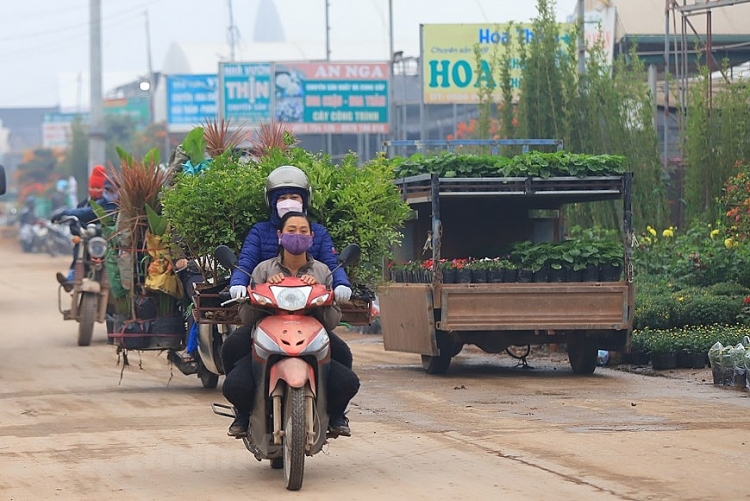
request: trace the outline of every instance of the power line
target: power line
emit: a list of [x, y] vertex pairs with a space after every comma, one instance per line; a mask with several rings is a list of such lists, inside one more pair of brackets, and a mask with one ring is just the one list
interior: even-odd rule
[[[35, 38], [44, 37], [51, 34], [61, 33], [88, 28], [89, 24], [89, 20], [84, 22], [59, 28], [59, 29], [48, 30], [32, 33], [28, 33], [21, 35], [11, 35], [0, 37], [0, 41], [14, 41]], [[111, 20], [130, 15], [135, 12], [143, 12], [143, 6], [140, 7], [132, 7], [123, 11], [106, 16], [103, 15], [102, 22], [107, 22]], [[147, 4], [143, 4], [147, 7], [162, 1], [164, 0], [153, 0]], [[57, 11], [60, 12], [69, 12], [69, 10], [64, 11]]]

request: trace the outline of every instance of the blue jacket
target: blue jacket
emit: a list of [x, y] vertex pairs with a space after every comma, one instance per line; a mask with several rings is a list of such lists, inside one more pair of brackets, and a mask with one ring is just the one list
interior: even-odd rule
[[[287, 190], [282, 189], [271, 193], [269, 199], [269, 204], [271, 208], [269, 221], [256, 223], [251, 228], [244, 242], [240, 253], [238, 265], [242, 270], [246, 270], [247, 274], [235, 269], [231, 275], [230, 286], [239, 285], [249, 285], [250, 275], [258, 264], [262, 261], [276, 257], [279, 253], [279, 239], [277, 233], [281, 219], [275, 209], [277, 200], [280, 195], [289, 192], [297, 192], [297, 189]], [[324, 263], [332, 270], [338, 265], [334, 246], [330, 235], [323, 225], [316, 223], [311, 223], [311, 230], [314, 234], [312, 247], [307, 251], [313, 258]], [[333, 287], [344, 285], [351, 288], [344, 268], [340, 267], [333, 274]], [[302, 210], [306, 210], [307, 200], [306, 192], [299, 192], [305, 202]]]
[[[239, 267], [251, 274], [255, 267], [262, 261], [276, 257], [279, 253], [279, 239], [277, 234], [278, 224], [271, 221], [267, 221], [254, 224], [248, 234], [243, 244], [239, 258]], [[313, 241], [312, 246], [308, 252], [313, 258], [326, 264], [330, 269], [334, 269], [338, 264], [333, 243], [329, 233], [323, 226], [317, 223], [312, 223]], [[344, 285], [351, 288], [345, 271], [342, 266], [333, 273], [333, 287]], [[250, 277], [241, 271], [234, 270], [231, 277], [230, 286], [237, 285], [248, 285]]]
[[[91, 205], [87, 202], [84, 206], [73, 209], [68, 209], [62, 212], [62, 215], [73, 216], [77, 217], [82, 225], [84, 226], [97, 219], [97, 217]], [[92, 200], [97, 203], [110, 215], [117, 211], [118, 207], [116, 203], [108, 202], [103, 198]]]

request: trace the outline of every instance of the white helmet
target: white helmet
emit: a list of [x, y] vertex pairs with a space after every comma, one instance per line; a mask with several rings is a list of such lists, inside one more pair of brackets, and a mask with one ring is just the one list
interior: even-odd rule
[[297, 188], [305, 192], [307, 196], [306, 204], [311, 202], [312, 190], [309, 181], [305, 173], [297, 167], [289, 165], [284, 165], [275, 169], [268, 175], [264, 192], [265, 204], [270, 207], [270, 201], [269, 199], [271, 192], [281, 188]]

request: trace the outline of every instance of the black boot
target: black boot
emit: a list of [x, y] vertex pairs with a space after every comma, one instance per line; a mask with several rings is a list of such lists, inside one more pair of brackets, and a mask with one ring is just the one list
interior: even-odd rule
[[342, 436], [351, 437], [351, 431], [348, 424], [348, 418], [343, 414], [338, 414], [340, 415], [330, 417], [329, 426], [330, 434], [332, 438], [336, 438], [338, 436]]
[[59, 272], [57, 272], [56, 277], [57, 281], [62, 285], [63, 289], [67, 292], [71, 292], [73, 288], [73, 284], [69, 281], [68, 280], [66, 276]]
[[236, 412], [236, 416], [234, 420], [230, 426], [227, 432], [228, 435], [237, 438], [242, 438], [248, 436], [248, 429], [249, 425], [250, 417], [249, 413], [241, 412]]

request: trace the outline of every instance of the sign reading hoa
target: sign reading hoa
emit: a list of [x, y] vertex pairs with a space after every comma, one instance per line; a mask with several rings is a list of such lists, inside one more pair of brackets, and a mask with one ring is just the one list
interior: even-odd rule
[[[424, 104], [447, 104], [451, 103], [466, 104], [479, 102], [478, 88], [482, 85], [488, 85], [495, 88], [493, 97], [496, 102], [502, 101], [501, 91], [496, 83], [497, 70], [494, 66], [499, 59], [510, 52], [510, 83], [516, 95], [520, 87], [521, 65], [516, 53], [521, 39], [527, 44], [535, 37], [531, 24], [506, 23], [497, 25], [479, 24], [451, 24], [421, 25], [422, 50], [423, 100]], [[568, 43], [568, 35], [560, 37], [560, 44]], [[567, 31], [567, 25], [562, 26], [563, 31]]]

